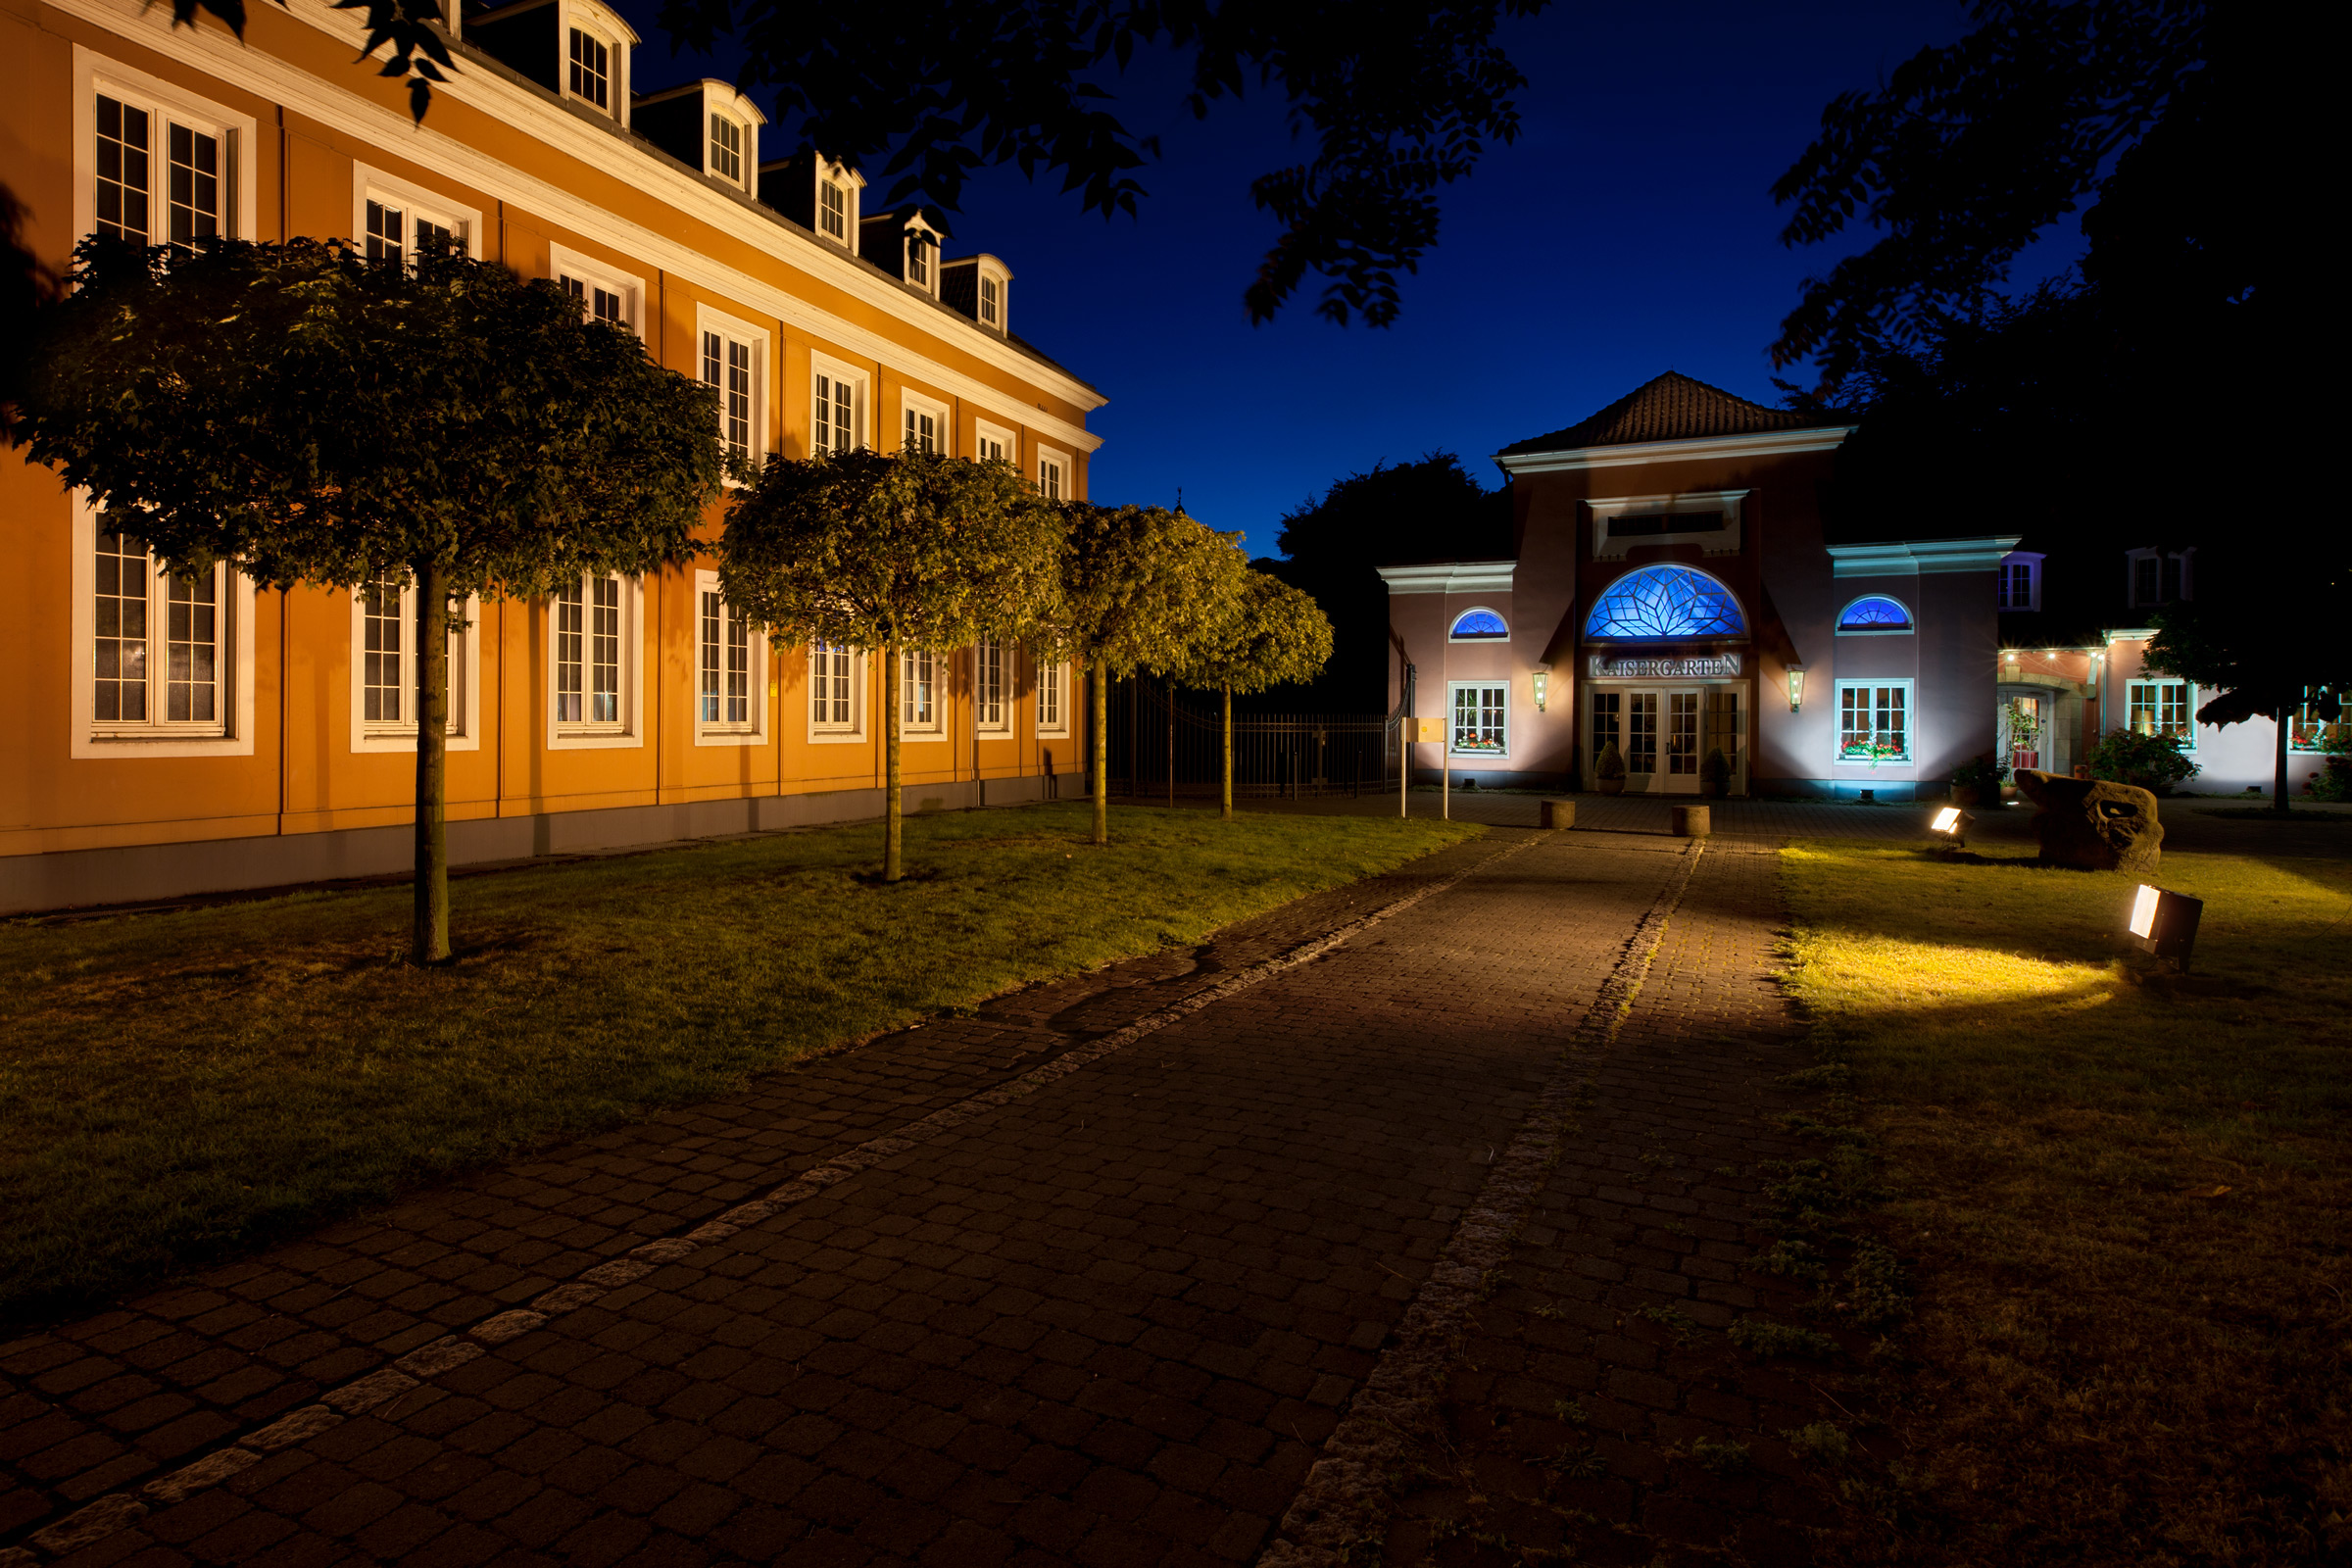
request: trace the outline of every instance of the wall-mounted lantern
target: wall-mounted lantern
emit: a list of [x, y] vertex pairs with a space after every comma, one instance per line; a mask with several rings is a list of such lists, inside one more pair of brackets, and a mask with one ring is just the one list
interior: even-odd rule
[[1805, 666], [1799, 662], [1790, 662], [1787, 666], [1789, 708], [1792, 712], [1800, 710], [1805, 680]]
[[2161, 959], [2170, 959], [2185, 974], [2202, 913], [2202, 900], [2146, 885], [2138, 886], [2128, 927], [2137, 946]]
[[1548, 678], [1550, 667], [1548, 663], [1539, 663], [1533, 667], [1532, 677], [1533, 699], [1538, 711], [1546, 709]]

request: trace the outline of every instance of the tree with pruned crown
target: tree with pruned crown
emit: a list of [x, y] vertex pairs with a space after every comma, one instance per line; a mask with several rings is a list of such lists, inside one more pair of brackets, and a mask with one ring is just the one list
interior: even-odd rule
[[1227, 619], [1172, 673], [1177, 682], [1201, 689], [1218, 689], [1222, 695], [1222, 773], [1221, 817], [1233, 817], [1233, 696], [1237, 691], [1247, 695], [1284, 684], [1302, 684], [1316, 680], [1333, 655], [1333, 626], [1313, 598], [1262, 571], [1247, 569]]
[[773, 458], [729, 509], [721, 545], [720, 580], [725, 597], [778, 645], [801, 644], [878, 650], [882, 661], [885, 750], [885, 882], [903, 877], [901, 792], [902, 658], [911, 651], [958, 649], [984, 639], [1022, 639], [1055, 614], [1062, 523], [1058, 511], [1004, 461], [977, 463], [917, 452], [890, 456], [862, 450], [802, 461]]
[[711, 391], [657, 366], [627, 330], [584, 319], [580, 306], [551, 281], [525, 281], [501, 266], [440, 252], [406, 265], [364, 261], [351, 248], [299, 239], [276, 245], [224, 241], [178, 252], [84, 241], [69, 294], [41, 311], [22, 394], [20, 440], [88, 497], [107, 530], [145, 542], [170, 573], [196, 573], [224, 561], [265, 589], [311, 586], [367, 591], [407, 578], [416, 585], [414, 961], [432, 964], [450, 956], [445, 798], [448, 641], [468, 597], [541, 596], [590, 573], [645, 574], [688, 558], [706, 507], [720, 489], [723, 460]]
[[1055, 619], [1040, 636], [1042, 654], [1081, 662], [1090, 673], [1095, 844], [1107, 844], [1107, 700], [1109, 679], [1146, 668], [1162, 674], [1182, 668], [1232, 617], [1247, 567], [1238, 533], [1215, 533], [1181, 513], [1132, 506], [1106, 507], [1077, 502], [1063, 504], [1066, 525], [1061, 554], [1062, 604]]

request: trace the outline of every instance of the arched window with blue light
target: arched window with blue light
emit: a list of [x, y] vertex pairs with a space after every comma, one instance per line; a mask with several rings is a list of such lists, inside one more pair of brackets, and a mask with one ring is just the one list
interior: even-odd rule
[[1732, 592], [1711, 574], [1687, 566], [1662, 564], [1641, 567], [1617, 579], [1598, 597], [1585, 626], [1587, 638], [1627, 639], [1680, 639], [1743, 635], [1746, 630], [1743, 616]]
[[1449, 634], [1450, 641], [1506, 641], [1509, 635], [1505, 621], [1499, 614], [1489, 609], [1478, 607], [1464, 612], [1453, 621]]
[[1874, 635], [1910, 634], [1916, 630], [1909, 610], [1897, 600], [1882, 595], [1867, 595], [1853, 601], [1840, 612], [1836, 629], [1838, 635]]

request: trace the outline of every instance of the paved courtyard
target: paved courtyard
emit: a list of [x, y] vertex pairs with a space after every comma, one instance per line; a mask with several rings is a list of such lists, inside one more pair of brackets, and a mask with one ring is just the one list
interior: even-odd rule
[[[1686, 1350], [1654, 1306], [1709, 1329], [1775, 1298], [1742, 1265], [1762, 1242], [1759, 1162], [1790, 1154], [1780, 1077], [1805, 1061], [1766, 972], [1779, 905], [1765, 842], [1502, 828], [1390, 875], [1298, 903], [1191, 949], [1047, 985], [762, 1079], [752, 1090], [480, 1177], [0, 1349], [0, 1564], [651, 1563], [1211, 1564], [1414, 1560], [1475, 1549], [1462, 1523], [1503, 1518], [1513, 1541], [1613, 1560], [1800, 1561], [1813, 1495], [1771, 1434], [1819, 1416], [1807, 1388]], [[1730, 1481], [1675, 1457], [1709, 1433], [1751, 1443], [1754, 1469]], [[1538, 1462], [1573, 1441], [1585, 1457], [1564, 1482]]]

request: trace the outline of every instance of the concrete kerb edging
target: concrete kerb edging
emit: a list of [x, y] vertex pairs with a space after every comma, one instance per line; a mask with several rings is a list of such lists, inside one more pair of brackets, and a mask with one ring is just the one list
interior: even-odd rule
[[1098, 1040], [1071, 1049], [1027, 1073], [950, 1104], [894, 1133], [867, 1140], [815, 1168], [683, 1234], [646, 1243], [538, 1296], [527, 1308], [507, 1310], [433, 1342], [135, 1490], [109, 1494], [25, 1538], [26, 1545], [0, 1548], [0, 1568], [22, 1568], [82, 1549], [137, 1523], [155, 1506], [174, 1504], [262, 1461], [267, 1455], [329, 1430], [564, 1314], [578, 1310], [666, 1264], [724, 1240], [884, 1161], [1034, 1093], [1214, 1004], [1320, 957], [1356, 936], [1543, 840], [1530, 837], [1495, 851], [1464, 868], [1255, 964]]
[[1432, 1432], [1450, 1369], [1492, 1271], [1506, 1263], [1514, 1240], [1543, 1188], [1564, 1138], [1574, 1127], [1577, 1096], [1587, 1080], [1591, 1054], [1609, 1046], [1629, 1013], [1671, 918], [1707, 845], [1692, 839], [1682, 853], [1682, 864], [1637, 925], [1574, 1035], [1564, 1063], [1551, 1074], [1532, 1110], [1462, 1218], [1382, 1356], [1308, 1473], [1280, 1528], [1283, 1534], [1258, 1559], [1258, 1568], [1345, 1568], [1358, 1545], [1377, 1542], [1394, 1506], [1392, 1479], [1421, 1435]]

